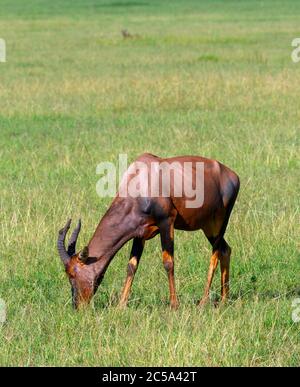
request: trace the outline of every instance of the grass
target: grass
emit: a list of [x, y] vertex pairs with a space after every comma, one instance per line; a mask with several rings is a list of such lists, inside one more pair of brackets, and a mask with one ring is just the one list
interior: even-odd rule
[[[300, 65], [291, 62], [291, 41], [300, 34], [299, 24], [300, 4], [296, 1], [112, 1], [79, 0], [73, 1], [36, 1], [0, 0], [0, 37], [7, 41], [7, 63], [0, 63], [0, 207], [0, 296], [7, 304], [7, 323], [0, 325], [0, 365], [121, 365], [298, 366], [300, 362], [300, 325], [292, 322], [292, 300], [300, 295], [299, 272], [299, 99]], [[216, 309], [209, 307], [200, 311], [194, 306], [204, 287], [211, 249], [201, 232], [176, 234], [176, 281], [181, 303], [180, 309], [173, 314], [168, 308], [168, 284], [162, 264], [158, 238], [148, 242], [134, 284], [128, 309], [122, 312], [115, 307], [125, 275], [130, 246], [126, 244], [113, 261], [91, 307], [79, 313], [72, 312], [69, 285], [56, 252], [57, 231], [69, 217], [84, 219], [79, 242], [80, 247], [87, 241], [110, 202], [110, 198], [100, 199], [96, 193], [96, 165], [102, 161], [117, 161], [119, 153], [127, 153], [131, 160], [146, 151], [163, 156], [197, 154], [218, 159], [236, 171], [241, 179], [241, 191], [229, 225], [226, 238], [233, 249], [230, 304]], [[135, 38], [122, 39], [121, 29], [127, 29]], [[214, 283], [214, 293], [219, 292], [219, 272]]]

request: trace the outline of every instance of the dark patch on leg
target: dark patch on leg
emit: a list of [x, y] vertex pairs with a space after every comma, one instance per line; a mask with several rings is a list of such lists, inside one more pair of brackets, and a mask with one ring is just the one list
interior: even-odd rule
[[136, 270], [136, 266], [131, 263], [128, 263], [127, 270], [127, 275], [129, 276], [133, 276], [135, 274]]
[[164, 261], [163, 264], [166, 271], [169, 272], [173, 270], [174, 266], [172, 261]]

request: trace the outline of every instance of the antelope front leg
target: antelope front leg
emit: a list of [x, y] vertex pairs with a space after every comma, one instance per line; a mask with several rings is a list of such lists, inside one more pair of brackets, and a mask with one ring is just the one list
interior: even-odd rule
[[160, 228], [160, 232], [161, 238], [163, 264], [168, 276], [169, 283], [170, 301], [170, 305], [172, 309], [178, 309], [179, 304], [176, 293], [175, 285], [174, 268], [174, 223], [165, 222]]
[[125, 283], [123, 288], [122, 293], [120, 298], [119, 307], [126, 307], [127, 305], [130, 292], [133, 280], [143, 251], [144, 245], [144, 240], [139, 238], [134, 238], [130, 258], [127, 268], [127, 275]]

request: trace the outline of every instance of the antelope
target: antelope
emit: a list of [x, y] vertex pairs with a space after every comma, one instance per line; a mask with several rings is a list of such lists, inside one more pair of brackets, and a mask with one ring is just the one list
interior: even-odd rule
[[[66, 235], [71, 225], [71, 220], [59, 231], [57, 243], [58, 251], [71, 285], [73, 307], [76, 309], [81, 306], [89, 303], [99, 286], [109, 265], [116, 254], [126, 242], [133, 239], [130, 257], [128, 264], [126, 280], [120, 297], [119, 306], [123, 308], [127, 305], [132, 284], [144, 249], [145, 241], [149, 240], [159, 234], [161, 243], [163, 264], [168, 277], [170, 298], [170, 307], [175, 310], [179, 304], [175, 288], [174, 265], [174, 230], [196, 231], [201, 229], [212, 246], [212, 252], [204, 294], [198, 304], [203, 307], [208, 301], [213, 278], [219, 262], [221, 270], [221, 301], [227, 301], [229, 293], [229, 274], [231, 249], [223, 237], [235, 202], [238, 194], [240, 183], [237, 174], [218, 161], [196, 156], [184, 156], [169, 158], [161, 158], [147, 153], [138, 157], [134, 163], [141, 162], [151, 169], [152, 164], [158, 165], [158, 174], [161, 165], [175, 165], [173, 174], [187, 163], [192, 165], [192, 179], [196, 178], [196, 163], [202, 163], [204, 181], [202, 206], [194, 208], [186, 207], [187, 196], [183, 193], [181, 197], [174, 195], [175, 178], [170, 179], [170, 192], [168, 196], [161, 193], [154, 197], [150, 196], [122, 196], [119, 189], [110, 207], [100, 221], [88, 245], [76, 254], [76, 243], [81, 227], [80, 221], [71, 236], [67, 248], [65, 246]], [[122, 184], [128, 186], [134, 176], [129, 170]], [[144, 177], [140, 179], [140, 184], [150, 184]]]

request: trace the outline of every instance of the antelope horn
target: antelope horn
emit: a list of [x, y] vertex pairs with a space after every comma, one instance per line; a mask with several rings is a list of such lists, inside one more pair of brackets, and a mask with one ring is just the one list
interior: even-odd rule
[[71, 258], [76, 252], [76, 244], [78, 237], [79, 234], [81, 229], [81, 220], [80, 218], [77, 226], [73, 232], [69, 241], [67, 252], [67, 253]]
[[65, 241], [66, 235], [70, 227], [71, 223], [71, 219], [70, 219], [63, 228], [59, 231], [57, 243], [57, 247], [60, 257], [62, 261], [65, 266], [67, 265], [70, 259], [70, 257], [66, 250], [65, 245]]

